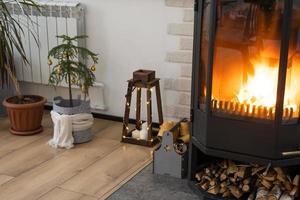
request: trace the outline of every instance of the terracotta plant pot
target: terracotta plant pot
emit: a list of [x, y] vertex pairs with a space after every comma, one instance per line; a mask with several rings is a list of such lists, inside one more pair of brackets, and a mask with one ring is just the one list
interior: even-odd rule
[[14, 100], [17, 97], [12, 97], [8, 98], [3, 101], [3, 104], [6, 108], [8, 116], [10, 120], [11, 124], [10, 132], [13, 134], [18, 135], [31, 135], [39, 133], [43, 131], [43, 129], [41, 125], [43, 115], [44, 107], [45, 102], [46, 104], [46, 100], [44, 97], [33, 95], [25, 95], [24, 97], [29, 99], [33, 99], [34, 101], [29, 103], [19, 104], [15, 103]]

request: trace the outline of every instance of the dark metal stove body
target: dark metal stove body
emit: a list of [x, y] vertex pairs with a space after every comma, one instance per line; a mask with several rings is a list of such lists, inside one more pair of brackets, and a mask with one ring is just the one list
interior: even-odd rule
[[[287, 107], [287, 94], [291, 87], [291, 79], [295, 80], [298, 76], [298, 63], [300, 22], [300, 0], [284, 0], [280, 1], [270, 0], [265, 1], [247, 0], [195, 0], [195, 21], [192, 90], [192, 100], [191, 107], [192, 129], [190, 172], [192, 178], [198, 161], [203, 155], [199, 156], [200, 151], [206, 155], [262, 164], [287, 165], [300, 164], [300, 132], [298, 107]], [[244, 84], [248, 79], [247, 74], [253, 74], [253, 58], [258, 59], [266, 61], [276, 67], [276, 93], [274, 97], [274, 106], [259, 106], [250, 108], [247, 103], [231, 103], [240, 86], [236, 83]], [[300, 81], [299, 88], [293, 88], [300, 91]], [[297, 96], [296, 102], [300, 103]]]

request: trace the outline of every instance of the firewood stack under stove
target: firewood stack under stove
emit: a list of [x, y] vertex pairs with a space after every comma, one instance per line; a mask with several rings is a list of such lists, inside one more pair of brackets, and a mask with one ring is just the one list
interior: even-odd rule
[[213, 164], [209, 164], [196, 173], [195, 177], [197, 181], [196, 185], [200, 190], [205, 191], [210, 194], [226, 198], [231, 198], [253, 200], [291, 200], [299, 198], [299, 184], [300, 176], [297, 174], [290, 174], [284, 169], [280, 167], [261, 166], [254, 164], [242, 164], [229, 160], [224, 160]]

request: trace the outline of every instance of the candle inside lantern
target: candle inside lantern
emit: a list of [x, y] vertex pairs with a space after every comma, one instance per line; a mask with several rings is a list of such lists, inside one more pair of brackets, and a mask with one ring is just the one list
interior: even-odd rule
[[148, 132], [147, 127], [148, 129], [148, 123], [146, 122], [142, 124], [142, 130], [140, 132], [140, 139], [145, 140], [149, 139], [148, 138]]
[[140, 137], [140, 131], [138, 130], [134, 130], [132, 133], [132, 138], [139, 139]]

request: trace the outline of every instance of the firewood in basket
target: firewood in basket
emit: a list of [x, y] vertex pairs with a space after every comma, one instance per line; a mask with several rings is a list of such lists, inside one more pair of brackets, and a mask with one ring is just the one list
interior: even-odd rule
[[283, 185], [287, 191], [291, 191], [293, 189], [293, 185], [287, 180], [283, 182]]
[[284, 182], [288, 181], [285, 179], [287, 179], [285, 175], [283, 174], [281, 174], [277, 173], [277, 177], [276, 177], [279, 181]]
[[266, 170], [264, 171], [263, 176], [267, 176], [267, 175], [269, 172], [271, 166], [270, 162], [267, 166]]
[[261, 167], [254, 167], [253, 166], [251, 175], [253, 176], [265, 169], [267, 168], [263, 166]]
[[299, 184], [300, 176], [298, 175], [296, 175], [293, 180], [293, 185], [295, 186], [299, 186]]
[[227, 187], [221, 187], [219, 193], [222, 194], [223, 194], [227, 191], [228, 191]]
[[207, 192], [211, 194], [217, 195], [218, 194], [220, 190], [220, 186], [219, 185], [215, 185], [217, 186], [214, 186], [208, 189]]
[[292, 179], [291, 179], [290, 175], [288, 175], [286, 176], [289, 182], [292, 183]]
[[219, 178], [221, 174], [222, 174], [224, 170], [221, 168], [220, 167], [215, 175], [216, 178]]
[[208, 181], [211, 181], [212, 180], [210, 176], [205, 175], [201, 178]]
[[264, 179], [262, 179], [261, 182], [262, 185], [269, 190], [270, 188], [271, 190], [272, 184], [272, 183]]
[[223, 181], [227, 179], [227, 176], [225, 172], [223, 172], [220, 176], [220, 181]]
[[227, 169], [228, 167], [228, 165], [227, 160], [223, 160], [220, 164], [219, 166], [223, 169]]
[[227, 190], [227, 191], [223, 193], [222, 197], [224, 198], [228, 198], [232, 195], [231, 194], [230, 190]]
[[239, 171], [234, 174], [235, 179], [236, 178], [240, 177], [238, 178], [244, 178], [246, 176], [246, 172], [247, 168], [245, 167], [239, 167], [238, 170]]
[[216, 169], [212, 169], [212, 175], [215, 175], [217, 173]]
[[242, 186], [242, 190], [245, 194], [246, 193], [250, 192], [250, 186], [248, 185], [244, 185]]
[[252, 177], [249, 177], [245, 179], [244, 178], [243, 183], [245, 185], [249, 185], [251, 183]]
[[272, 184], [277, 185], [281, 185], [281, 182], [278, 180], [276, 180], [272, 182], [274, 183]]
[[289, 195], [288, 193], [284, 193], [283, 196], [282, 194], [279, 200], [294, 200], [294, 197]]
[[233, 177], [229, 177], [230, 182], [234, 184], [238, 183], [237, 182], [237, 179]]
[[227, 187], [229, 184], [225, 181], [224, 181], [219, 185], [223, 188], [227, 188]]
[[207, 182], [203, 183], [200, 187], [202, 187], [200, 188], [206, 191], [207, 189], [208, 191], [209, 186], [209, 182]]
[[237, 173], [238, 172], [238, 168], [234, 162], [232, 161], [228, 161], [228, 165], [227, 172], [228, 175], [231, 174]]
[[208, 168], [206, 168], [204, 169], [205, 173], [206, 174], [210, 176], [211, 174], [211, 170]]
[[202, 171], [197, 173], [196, 173], [195, 177], [198, 182], [200, 182], [201, 181], [204, 174], [204, 172]]
[[254, 200], [255, 198], [255, 192], [253, 192], [248, 196], [247, 200]]
[[275, 185], [269, 193], [268, 196], [268, 200], [279, 200], [280, 196], [281, 196], [282, 192], [279, 186], [277, 185]]
[[276, 180], [277, 175], [274, 173], [268, 173], [268, 174], [263, 176], [262, 178], [268, 181], [273, 182]]
[[230, 186], [228, 187], [231, 193], [234, 197], [238, 199], [242, 197], [243, 193], [242, 192], [238, 187], [234, 186]]
[[274, 167], [273, 169], [278, 173], [276, 174], [284, 175], [284, 172], [282, 168], [280, 167]]
[[216, 186], [217, 185], [216, 180], [212, 179], [209, 183], [210, 186]]
[[299, 192], [299, 190], [298, 186], [294, 186], [292, 190], [290, 191], [289, 195], [292, 196], [297, 197]]
[[255, 200], [266, 200], [267, 199], [268, 191], [266, 188], [262, 187], [261, 187], [257, 189], [257, 192]]

